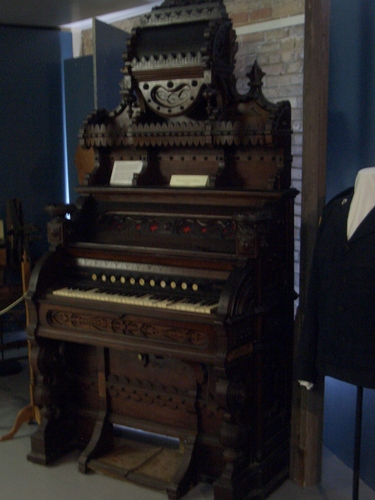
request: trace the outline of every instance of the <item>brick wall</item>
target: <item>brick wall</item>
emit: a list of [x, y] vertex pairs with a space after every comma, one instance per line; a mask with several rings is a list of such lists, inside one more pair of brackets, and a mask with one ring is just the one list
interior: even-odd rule
[[[224, 0], [227, 10], [237, 32], [238, 51], [236, 57], [236, 65], [237, 87], [240, 93], [245, 93], [248, 89], [246, 74], [256, 59], [266, 75], [264, 79], [263, 92], [266, 98], [273, 102], [289, 100], [292, 107], [292, 126], [293, 130], [292, 143], [293, 164], [292, 171], [292, 185], [301, 192], [302, 167], [302, 131], [303, 77], [304, 36], [303, 16], [305, 0]], [[296, 197], [295, 210], [295, 289], [299, 290], [299, 272], [301, 196]], [[82, 55], [92, 54], [92, 35], [91, 30], [87, 30], [82, 33]], [[113, 25], [130, 33], [133, 27], [137, 26], [138, 18], [133, 18], [114, 23]]]
[[[247, 1], [226, 1], [227, 10], [237, 31], [238, 50], [236, 57], [236, 73], [238, 90], [242, 93], [247, 91], [246, 73], [256, 59], [266, 75], [264, 79], [263, 92], [266, 98], [273, 102], [289, 100], [292, 108], [292, 152], [293, 156], [292, 177], [292, 186], [301, 191], [302, 184], [302, 142], [303, 70], [304, 44], [304, 27], [302, 15], [304, 14], [304, 1], [298, 0], [261, 0]], [[299, 292], [300, 229], [301, 223], [301, 195], [297, 195], [295, 206], [295, 290]], [[292, 25], [284, 26], [288, 21], [288, 17]]]

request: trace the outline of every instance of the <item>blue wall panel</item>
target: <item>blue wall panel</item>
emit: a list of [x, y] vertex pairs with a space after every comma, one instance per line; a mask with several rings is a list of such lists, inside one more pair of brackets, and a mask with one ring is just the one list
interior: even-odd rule
[[94, 29], [94, 83], [96, 103], [96, 109], [102, 109], [113, 110], [119, 105], [121, 100], [120, 91], [120, 83], [123, 78], [122, 72], [123, 64], [122, 54], [127, 50], [126, 41], [130, 35], [124, 31], [102, 22], [96, 19], [93, 25]]
[[78, 177], [75, 159], [77, 148], [79, 143], [78, 134], [85, 118], [94, 111], [93, 63], [92, 55], [73, 59], [67, 59], [64, 63], [64, 77], [65, 99], [66, 122], [67, 155], [68, 167], [69, 195], [71, 203], [75, 201], [77, 197], [75, 188], [78, 184]]
[[94, 49], [94, 55], [65, 60], [64, 68], [65, 103], [66, 117], [67, 154], [68, 162], [69, 186], [70, 201], [74, 202], [78, 198], [75, 189], [78, 183], [78, 178], [75, 158], [78, 145], [78, 134], [86, 117], [96, 109], [106, 109], [111, 112], [121, 103], [120, 88], [120, 83], [123, 77], [121, 71], [123, 64], [122, 55], [126, 48], [126, 41], [130, 35], [123, 31], [94, 19], [93, 41]]
[[47, 216], [44, 210], [46, 203], [64, 201], [64, 168], [61, 76], [62, 72], [62, 52], [66, 50], [71, 38], [70, 33], [61, 33], [57, 30], [42, 30], [0, 26], [0, 65], [2, 69], [0, 75], [0, 119], [2, 126], [0, 137], [0, 183], [0, 218], [4, 219], [7, 199], [20, 198], [24, 206], [25, 222], [34, 224], [40, 227], [44, 243], [34, 245], [37, 253], [44, 249]]
[[328, 122], [327, 169], [327, 201], [344, 189], [353, 185], [358, 169], [375, 166], [375, 91], [375, 3], [371, 0], [331, 0], [330, 49]]

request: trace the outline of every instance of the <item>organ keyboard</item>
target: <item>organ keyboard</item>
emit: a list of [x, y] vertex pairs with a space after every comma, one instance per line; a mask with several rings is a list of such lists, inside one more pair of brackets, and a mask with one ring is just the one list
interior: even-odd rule
[[[167, 1], [143, 17], [130, 39], [126, 53], [120, 106], [113, 111], [98, 110], [87, 118], [80, 132], [81, 145], [95, 151], [95, 166], [78, 190], [76, 204], [47, 206], [51, 219], [48, 225], [49, 251], [34, 268], [26, 300], [30, 318], [28, 332], [31, 348], [30, 359], [36, 383], [35, 403], [41, 408], [42, 421], [31, 441], [30, 461], [47, 465], [74, 447], [80, 448], [79, 471], [98, 471], [165, 491], [170, 499], [179, 498], [198, 480], [212, 482], [215, 500], [265, 497], [288, 475], [293, 333], [293, 201], [296, 193], [290, 186], [290, 105], [286, 102], [274, 104], [265, 99], [261, 91], [263, 72], [255, 62], [249, 73], [249, 92], [241, 97], [233, 87], [235, 36], [222, 2]], [[135, 170], [124, 185], [110, 182], [117, 161]], [[192, 187], [191, 176], [205, 176], [204, 186]]]
[[166, 295], [154, 294], [148, 294], [116, 293], [110, 293], [99, 288], [85, 289], [87, 290], [71, 287], [66, 287], [53, 291], [53, 294], [58, 296], [69, 297], [80, 299], [92, 300], [122, 304], [134, 305], [142, 307], [149, 307], [180, 311], [185, 311], [202, 314], [212, 314], [217, 308], [219, 302], [213, 302], [209, 300], [204, 300], [198, 299], [194, 300], [186, 298], [172, 299]]
[[[78, 258], [75, 264], [75, 276], [64, 275], [64, 281], [66, 285], [71, 282], [70, 286], [53, 289], [52, 294], [56, 296], [63, 297], [145, 307], [160, 308], [168, 310], [181, 311], [203, 314], [212, 314], [218, 310], [220, 292], [224, 287], [228, 274], [227, 272], [212, 270], [201, 271], [200, 276], [194, 279], [186, 273], [186, 268], [177, 268], [173, 266], [158, 266], [139, 263], [117, 262], [84, 258]], [[103, 271], [98, 273], [98, 268]]]

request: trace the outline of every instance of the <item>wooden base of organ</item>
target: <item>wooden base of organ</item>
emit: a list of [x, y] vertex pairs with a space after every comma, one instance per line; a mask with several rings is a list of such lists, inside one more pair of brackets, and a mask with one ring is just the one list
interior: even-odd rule
[[[290, 107], [288, 103], [270, 104], [261, 93], [262, 72], [255, 63], [250, 73], [250, 92], [240, 98], [231, 87], [229, 75], [233, 67], [233, 32], [222, 2], [198, 4], [168, 1], [144, 18], [140, 29], [133, 34], [125, 60], [123, 102], [114, 113], [98, 112], [87, 119], [81, 132], [82, 146], [95, 148], [96, 168], [77, 192], [81, 195], [75, 207], [50, 206], [52, 218], [48, 228], [51, 251], [37, 264], [31, 278], [27, 300], [30, 317], [31, 362], [36, 379], [35, 401], [41, 409], [42, 421], [31, 441], [30, 461], [49, 464], [73, 448], [80, 448], [79, 471], [94, 470], [166, 491], [169, 498], [180, 498], [197, 480], [212, 481], [215, 499], [265, 498], [288, 475], [293, 334], [293, 202], [296, 192], [290, 188]], [[113, 162], [140, 160], [145, 164], [141, 173], [135, 175], [131, 186], [110, 186]], [[169, 187], [171, 175], [208, 175], [211, 183], [205, 188]], [[157, 53], [159, 40], [169, 40], [168, 57]], [[191, 52], [181, 46], [192, 42]], [[198, 46], [206, 55], [193, 53]], [[171, 36], [182, 30], [187, 36]], [[172, 46], [178, 44], [179, 58]]]

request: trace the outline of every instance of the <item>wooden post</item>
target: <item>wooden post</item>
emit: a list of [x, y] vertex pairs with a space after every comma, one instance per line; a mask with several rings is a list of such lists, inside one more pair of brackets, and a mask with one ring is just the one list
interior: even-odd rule
[[[330, 0], [305, 0], [305, 52], [303, 122], [303, 159], [302, 182], [302, 205], [300, 279], [300, 300], [295, 326], [297, 341], [303, 317], [307, 286], [320, 215], [325, 202], [326, 182], [327, 111], [328, 103], [329, 41], [329, 22]], [[292, 414], [291, 477], [301, 485], [308, 486], [315, 484], [321, 480], [321, 456], [322, 440], [324, 384], [323, 380], [310, 392], [296, 384], [294, 388], [294, 397]]]

